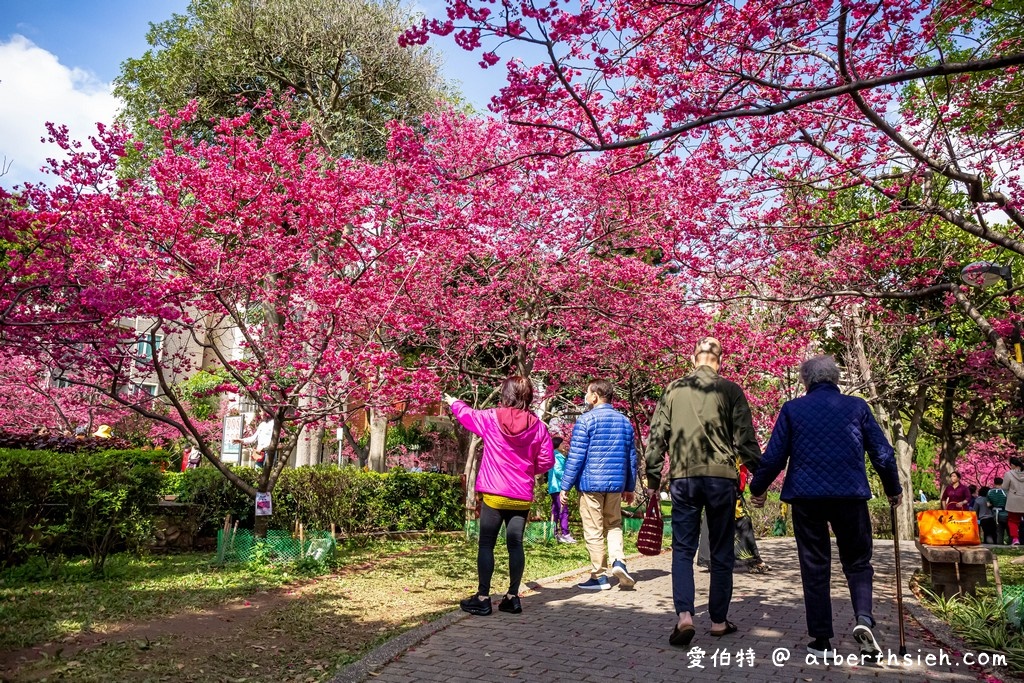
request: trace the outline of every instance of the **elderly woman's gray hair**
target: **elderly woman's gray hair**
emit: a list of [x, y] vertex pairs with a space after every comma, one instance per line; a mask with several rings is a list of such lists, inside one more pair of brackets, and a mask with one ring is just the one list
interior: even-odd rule
[[800, 365], [799, 372], [800, 379], [806, 387], [823, 382], [828, 382], [834, 384], [838, 384], [840, 376], [840, 371], [832, 355], [822, 355], [813, 357], [805, 361]]

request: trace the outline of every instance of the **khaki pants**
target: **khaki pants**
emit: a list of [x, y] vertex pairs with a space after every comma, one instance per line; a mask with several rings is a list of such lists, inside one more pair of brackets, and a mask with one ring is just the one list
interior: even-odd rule
[[[580, 513], [582, 521], [584, 538], [592, 565], [591, 574], [596, 577], [605, 572], [609, 564], [624, 559], [621, 514], [622, 493], [596, 493], [580, 492]], [[607, 565], [605, 550], [605, 539], [607, 539]]]

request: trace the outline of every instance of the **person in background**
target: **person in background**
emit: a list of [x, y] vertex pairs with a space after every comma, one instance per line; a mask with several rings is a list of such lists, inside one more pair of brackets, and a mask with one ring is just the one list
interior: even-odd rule
[[98, 427], [96, 431], [92, 436], [101, 439], [108, 439], [112, 438], [112, 430], [110, 426], [103, 424]]
[[992, 507], [988, 500], [987, 495], [990, 489], [986, 486], [982, 486], [974, 500], [972, 508], [977, 515], [979, 525], [984, 544], [995, 544], [996, 524]]
[[[752, 522], [746, 507], [743, 496], [750, 473], [744, 465], [739, 466], [739, 496], [736, 506], [736, 522], [735, 551], [738, 565], [741, 561], [748, 573], [757, 574], [764, 574], [772, 571], [771, 566], [760, 557]], [[710, 554], [709, 545], [707, 541], [708, 531], [706, 516], [702, 516], [701, 532], [696, 565], [706, 570], [710, 562]]]
[[565, 465], [566, 457], [559, 449], [564, 440], [560, 437], [552, 437], [552, 443], [554, 450], [554, 465], [548, 473], [548, 492], [551, 498], [552, 519], [555, 525], [555, 539], [561, 543], [573, 544], [577, 541], [571, 536], [569, 526], [569, 513], [568, 506], [562, 504], [560, 495], [562, 477]]
[[569, 490], [576, 487], [580, 494], [580, 510], [584, 539], [591, 562], [591, 577], [577, 586], [583, 590], [607, 590], [611, 588], [605, 571], [616, 578], [620, 587], [631, 588], [636, 582], [627, 570], [623, 546], [621, 502], [632, 503], [636, 484], [637, 460], [634, 429], [629, 419], [614, 409], [611, 403], [614, 395], [611, 381], [596, 379], [588, 384], [584, 400], [593, 408], [579, 417], [574, 426], [561, 485], [562, 505], [566, 504]]
[[1021, 520], [1024, 515], [1024, 460], [1018, 457], [1011, 457], [1009, 461], [1012, 469], [1008, 470], [1004, 475], [1004, 489], [1006, 496], [1006, 510], [1008, 514], [1008, 528], [1011, 540], [1011, 545], [1020, 545]]
[[974, 505], [975, 498], [977, 497], [978, 489], [977, 485], [972, 484], [968, 486], [969, 493], [968, 510], [973, 509]]
[[996, 524], [996, 532], [995, 541], [997, 544], [1004, 545], [1009, 543], [1008, 522], [1008, 514], [1005, 509], [1007, 497], [1003, 487], [1003, 479], [997, 476], [993, 481], [993, 486], [988, 490], [987, 498], [992, 508]]
[[926, 495], [922, 488], [919, 492], [919, 498], [920, 502], [924, 503], [928, 502], [927, 496]]
[[878, 474], [891, 506], [898, 506], [903, 496], [893, 449], [875, 419], [868, 404], [861, 398], [842, 394], [838, 386], [840, 371], [832, 356], [816, 356], [802, 363], [798, 372], [807, 394], [784, 404], [777, 419], [759, 468], [749, 486], [753, 505], [763, 507], [768, 488], [784, 468], [786, 472], [780, 499], [791, 504], [803, 591], [808, 634], [813, 638], [806, 650], [816, 657], [827, 657], [834, 636], [831, 597], [831, 527], [850, 594], [856, 623], [852, 634], [863, 657], [876, 658], [882, 653], [873, 632], [876, 625], [873, 615], [872, 527], [867, 502], [872, 496], [866, 472], [865, 451]]
[[970, 491], [968, 487], [962, 483], [959, 471], [954, 471], [950, 476], [950, 484], [944, 488], [941, 498], [941, 505], [944, 510], [953, 510], [964, 511], [969, 509], [970, 497]]
[[524, 530], [533, 499], [536, 477], [548, 471], [554, 464], [553, 442], [545, 424], [528, 410], [534, 397], [530, 380], [521, 376], [512, 376], [503, 381], [499, 390], [499, 407], [486, 410], [474, 410], [464, 402], [447, 394], [443, 399], [451, 408], [454, 417], [464, 428], [483, 439], [483, 448], [475, 489], [482, 497], [477, 558], [478, 588], [474, 595], [460, 601], [460, 609], [473, 615], [484, 616], [493, 613], [490, 593], [494, 567], [494, 550], [500, 529], [504, 524], [509, 558], [509, 587], [499, 606], [499, 611], [516, 614], [522, 613], [519, 589], [525, 567]]
[[756, 541], [752, 520], [746, 508], [744, 494], [750, 475], [746, 466], [741, 464], [739, 468], [740, 472], [739, 496], [736, 506], [736, 547], [737, 559], [744, 563], [748, 572], [754, 574], [764, 574], [769, 572], [773, 569], [760, 556]]
[[274, 421], [272, 413], [268, 410], [264, 412], [264, 418], [257, 427], [254, 433], [247, 437], [234, 439], [234, 443], [246, 445], [252, 445], [255, 453], [253, 460], [254, 465], [258, 468], [273, 467], [273, 452], [271, 445], [273, 441]]

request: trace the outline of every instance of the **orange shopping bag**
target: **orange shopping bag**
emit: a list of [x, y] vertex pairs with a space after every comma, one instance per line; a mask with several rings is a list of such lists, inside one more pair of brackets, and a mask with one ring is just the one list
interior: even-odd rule
[[976, 512], [971, 511], [933, 510], [926, 510], [917, 514], [920, 544], [931, 545], [954, 546], [981, 545]]

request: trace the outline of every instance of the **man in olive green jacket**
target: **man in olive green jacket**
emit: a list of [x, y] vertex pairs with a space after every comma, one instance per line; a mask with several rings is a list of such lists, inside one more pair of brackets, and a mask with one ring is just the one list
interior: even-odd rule
[[717, 375], [723, 353], [720, 342], [710, 337], [698, 342], [693, 359], [696, 370], [668, 385], [652, 416], [648, 448], [646, 454], [649, 495], [656, 496], [660, 487], [665, 454], [669, 454], [669, 475], [672, 506], [672, 575], [674, 604], [678, 619], [669, 641], [672, 645], [687, 647], [694, 636], [694, 596], [693, 560], [698, 547], [702, 512], [707, 516], [711, 555], [710, 570], [709, 615], [712, 621], [711, 635], [716, 637], [735, 632], [737, 627], [727, 619], [733, 586], [735, 513], [738, 490], [737, 458], [752, 471], [756, 471], [761, 455], [754, 431], [749, 406], [743, 391], [738, 385]]

